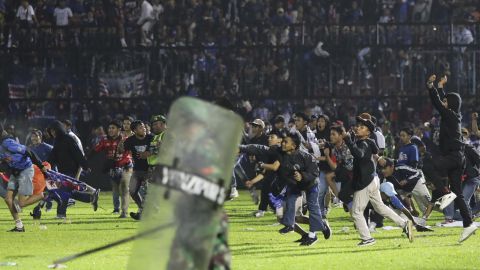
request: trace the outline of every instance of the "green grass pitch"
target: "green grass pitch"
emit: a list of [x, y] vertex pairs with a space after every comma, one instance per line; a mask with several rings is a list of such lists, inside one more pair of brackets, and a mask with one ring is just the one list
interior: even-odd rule
[[[359, 242], [358, 236], [348, 215], [340, 208], [334, 208], [329, 215], [329, 220], [333, 233], [331, 240], [324, 240], [321, 234], [317, 243], [309, 247], [301, 247], [293, 241], [299, 238], [296, 234], [280, 235], [277, 231], [282, 227], [276, 224], [276, 219], [272, 213], [268, 213], [262, 218], [254, 218], [251, 213], [256, 209], [246, 192], [241, 192], [241, 196], [235, 200], [227, 203], [226, 208], [230, 220], [229, 241], [233, 258], [232, 268], [244, 270], [253, 269], [303, 269], [480, 269], [480, 237], [475, 235], [462, 244], [456, 244], [462, 228], [436, 228], [434, 233], [415, 233], [415, 242], [409, 243], [408, 239], [401, 236], [401, 230], [386, 231], [380, 230], [372, 235], [377, 239], [377, 245], [360, 248], [355, 245]], [[56, 203], [52, 212], [44, 213], [40, 222], [32, 220], [27, 214], [33, 207], [26, 208], [22, 214], [27, 233], [7, 233], [14, 225], [4, 203], [0, 203], [0, 262], [15, 262], [17, 266], [4, 266], [0, 265], [0, 269], [46, 269], [56, 259], [115, 241], [135, 234], [138, 223], [129, 218], [119, 219], [111, 214], [112, 208], [110, 193], [102, 193], [99, 209], [95, 214], [90, 205], [78, 202], [76, 206], [68, 209], [68, 223], [63, 223], [54, 219]], [[125, 269], [132, 245], [129, 243], [67, 263], [68, 269]], [[429, 224], [432, 225], [443, 220], [439, 213], [435, 213]], [[341, 230], [345, 227], [349, 227], [347, 232]], [[385, 225], [394, 225], [387, 221]]]

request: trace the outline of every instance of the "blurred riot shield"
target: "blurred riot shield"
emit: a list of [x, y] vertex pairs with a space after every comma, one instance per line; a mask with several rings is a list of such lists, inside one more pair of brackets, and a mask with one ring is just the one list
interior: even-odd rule
[[157, 270], [162, 269], [176, 270], [197, 269], [208, 269], [214, 241], [220, 228], [222, 213], [222, 206], [229, 188], [236, 154], [241, 137], [243, 126], [241, 118], [233, 112], [197, 99], [185, 97], [177, 100], [171, 107], [167, 121], [168, 127], [159, 152], [160, 165], [155, 170], [148, 185], [146, 199], [139, 233], [155, 230], [159, 226], [169, 228], [138, 240], [134, 244], [127, 269]]

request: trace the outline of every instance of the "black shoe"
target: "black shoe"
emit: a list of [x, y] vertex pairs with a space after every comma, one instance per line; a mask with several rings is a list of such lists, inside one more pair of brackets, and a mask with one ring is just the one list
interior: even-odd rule
[[301, 243], [305, 241], [306, 239], [307, 237], [308, 239], [308, 234], [303, 234], [300, 239], [299, 239], [293, 242], [297, 243]]
[[362, 247], [367, 246], [374, 245], [376, 242], [374, 238], [371, 238], [367, 240], [363, 240], [356, 246]]
[[30, 212], [30, 216], [32, 216], [34, 220], [38, 220], [41, 219], [42, 212], [40, 207], [38, 204], [35, 208], [34, 206], [33, 212]]
[[327, 220], [326, 222], [325, 220], [324, 224], [325, 228], [322, 232], [324, 236], [324, 237], [327, 241], [331, 236], [331, 229]]
[[281, 234], [285, 234], [290, 233], [294, 231], [294, 228], [293, 227], [285, 226], [285, 227], [279, 230], [280, 235]]
[[96, 189], [92, 196], [92, 202], [93, 210], [96, 211], [97, 211], [98, 207], [98, 200], [100, 189]]
[[21, 228], [15, 227], [14, 228], [6, 232], [25, 232], [25, 231], [24, 227]]
[[416, 224], [415, 227], [418, 233], [419, 232], [432, 232], [435, 231], [431, 229], [419, 224]]
[[132, 218], [135, 220], [140, 220], [141, 218], [141, 213], [130, 212], [131, 219]]
[[315, 238], [306, 237], [306, 239], [302, 242], [301, 242], [300, 246], [310, 246], [317, 242], [318, 240], [317, 236], [313, 237]]

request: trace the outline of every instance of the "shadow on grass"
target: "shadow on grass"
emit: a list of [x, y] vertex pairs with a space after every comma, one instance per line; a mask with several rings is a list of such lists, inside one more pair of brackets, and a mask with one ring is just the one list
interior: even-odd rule
[[[308, 247], [302, 247], [297, 245], [292, 247], [287, 247], [275, 250], [275, 254], [263, 255], [262, 257], [262, 249], [256, 248], [255, 246], [251, 246], [247, 249], [233, 249], [234, 256], [243, 256], [256, 255], [262, 258], [270, 258], [290, 256], [301, 256], [320, 255], [324, 254], [327, 255], [342, 254], [363, 253], [368, 252], [397, 251], [403, 249], [417, 249], [422, 250], [426, 248], [423, 246], [413, 246], [408, 244], [408, 242], [404, 244], [406, 245], [385, 247], [372, 246], [366, 247], [358, 247], [354, 244], [352, 245], [336, 247], [328, 246], [321, 246], [323, 243], [319, 243], [314, 246]], [[435, 247], [448, 247], [459, 246], [455, 243], [449, 243], [451, 244], [438, 245]], [[265, 247], [265, 251], [271, 250], [271, 247]]]
[[8, 256], [2, 257], [1, 261], [2, 260], [5, 259], [9, 260], [14, 259], [12, 260], [26, 258], [36, 257], [33, 255], [19, 255], [17, 256]]

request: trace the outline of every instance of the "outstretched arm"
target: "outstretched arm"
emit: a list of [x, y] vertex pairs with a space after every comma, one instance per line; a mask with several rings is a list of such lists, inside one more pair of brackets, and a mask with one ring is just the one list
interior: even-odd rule
[[439, 91], [434, 86], [434, 82], [436, 78], [436, 75], [431, 75], [433, 76], [430, 76], [427, 82], [427, 88], [429, 91], [429, 95], [433, 105], [438, 112], [442, 115], [443, 115], [448, 111], [444, 106], [444, 104], [441, 99], [445, 96], [443, 89], [444, 84], [448, 81], [446, 76], [442, 77], [439, 83], [438, 84], [440, 91], [441, 96], [439, 95]]

